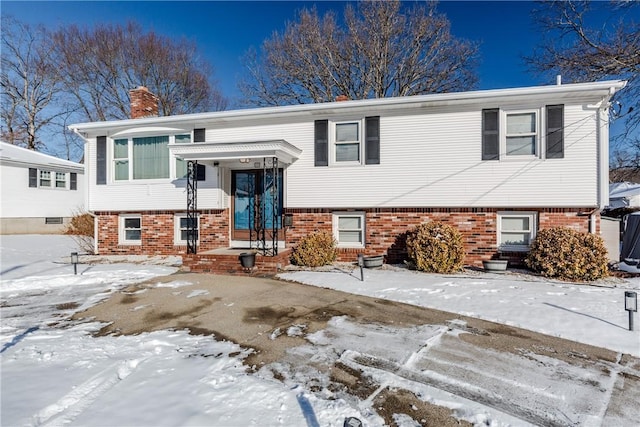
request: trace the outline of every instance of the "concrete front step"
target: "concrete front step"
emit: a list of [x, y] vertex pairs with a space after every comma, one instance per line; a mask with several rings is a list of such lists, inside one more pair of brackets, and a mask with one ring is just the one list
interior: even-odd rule
[[291, 249], [279, 249], [277, 256], [266, 256], [259, 252], [256, 253], [255, 264], [254, 268], [245, 268], [241, 265], [240, 258], [240, 253], [251, 252], [248, 250], [239, 251], [235, 250], [229, 250], [213, 251], [205, 253], [183, 255], [183, 270], [192, 272], [203, 273], [225, 274], [262, 275], [274, 275], [281, 269], [290, 264]]

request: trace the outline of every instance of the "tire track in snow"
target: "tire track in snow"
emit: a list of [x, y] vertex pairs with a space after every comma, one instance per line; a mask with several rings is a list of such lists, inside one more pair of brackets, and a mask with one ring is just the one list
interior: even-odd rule
[[115, 385], [129, 376], [138, 366], [144, 359], [133, 359], [114, 363], [75, 388], [56, 402], [40, 410], [33, 418], [33, 426], [51, 427], [67, 425]]

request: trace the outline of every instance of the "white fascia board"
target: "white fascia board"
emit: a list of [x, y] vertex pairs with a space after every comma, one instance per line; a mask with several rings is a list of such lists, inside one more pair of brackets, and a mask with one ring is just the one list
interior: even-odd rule
[[255, 158], [276, 157], [280, 161], [289, 164], [298, 159], [302, 151], [285, 140], [277, 140], [273, 141], [257, 141], [225, 143], [207, 143], [169, 144], [169, 149], [172, 154], [180, 158], [187, 160], [235, 160], [243, 158]]
[[97, 135], [101, 132], [120, 132], [127, 128], [151, 126], [206, 127], [207, 122], [222, 123], [247, 120], [307, 117], [365, 111], [383, 111], [388, 110], [435, 107], [445, 105], [468, 105], [488, 103], [513, 98], [548, 97], [579, 96], [592, 97], [596, 100], [605, 97], [610, 97], [613, 93], [626, 85], [626, 81], [619, 80], [610, 81], [501, 89], [410, 96], [295, 105], [245, 109], [147, 118], [131, 119], [115, 121], [83, 123], [70, 125], [69, 129], [82, 134], [85, 138]]

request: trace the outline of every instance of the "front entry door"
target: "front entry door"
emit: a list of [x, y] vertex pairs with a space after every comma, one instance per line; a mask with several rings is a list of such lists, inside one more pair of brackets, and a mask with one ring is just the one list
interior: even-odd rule
[[232, 171], [233, 212], [232, 219], [232, 239], [242, 241], [257, 241], [263, 238], [270, 239], [274, 228], [278, 233], [281, 228], [282, 214], [282, 197], [283, 193], [282, 184], [282, 170], [278, 170], [276, 186], [274, 180], [274, 174], [272, 170], [249, 170], [245, 171]]

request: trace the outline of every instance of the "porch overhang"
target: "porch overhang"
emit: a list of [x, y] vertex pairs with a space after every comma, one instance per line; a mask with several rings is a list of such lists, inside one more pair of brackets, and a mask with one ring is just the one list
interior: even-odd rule
[[278, 158], [278, 162], [286, 164], [291, 164], [300, 157], [302, 151], [285, 140], [269, 140], [267, 141], [231, 142], [227, 143], [209, 142], [174, 144], [169, 144], [169, 149], [172, 154], [181, 159], [197, 161], [205, 160], [226, 161], [233, 161], [243, 159]]

